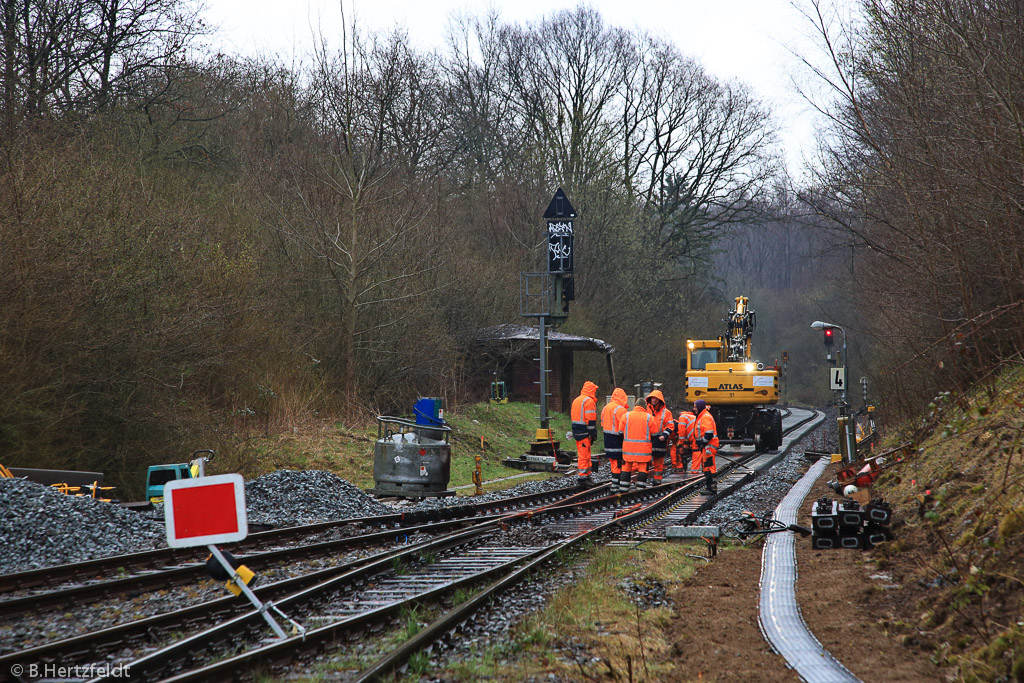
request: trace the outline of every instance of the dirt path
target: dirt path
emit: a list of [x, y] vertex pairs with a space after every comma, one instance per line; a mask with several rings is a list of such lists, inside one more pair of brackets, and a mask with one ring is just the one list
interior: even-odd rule
[[[892, 612], [893, 596], [898, 596], [902, 589], [891, 581], [887, 573], [878, 569], [872, 551], [845, 550], [817, 551], [811, 548], [809, 540], [800, 540], [797, 544], [798, 575], [797, 598], [806, 623], [821, 643], [852, 672], [864, 681], [905, 682], [931, 682], [945, 679], [944, 672], [929, 661], [929, 653], [901, 644], [901, 636], [886, 632], [882, 623], [902, 618]], [[809, 527], [811, 507], [818, 498], [831, 495], [825, 483], [835, 477], [836, 466], [832, 465], [816, 483], [801, 508], [800, 523]]]
[[[904, 647], [896, 635], [887, 634], [882, 623], [890, 617], [891, 591], [901, 590], [876, 569], [870, 551], [814, 551], [808, 538], [797, 540], [798, 583], [797, 596], [803, 615], [812, 632], [837, 659], [865, 682], [929, 683], [946, 678], [941, 670], [932, 665], [927, 654], [913, 647]], [[672, 595], [677, 611], [670, 628], [676, 636], [671, 655], [677, 664], [669, 681], [744, 681], [768, 683], [799, 680], [779, 656], [770, 650], [758, 627], [759, 582], [761, 563], [761, 544], [751, 547], [721, 552], [715, 561], [699, 570], [692, 580], [676, 587]], [[835, 473], [830, 467], [812, 490], [801, 509], [801, 524], [810, 526], [810, 504], [827, 493], [825, 484]]]
[[769, 648], [759, 629], [757, 608], [759, 596], [760, 550], [742, 549], [724, 551], [710, 564], [699, 571], [691, 581], [678, 587], [672, 595], [677, 609], [671, 628], [677, 635], [672, 654], [676, 662], [670, 681], [729, 681], [759, 683], [789, 682], [799, 680]]

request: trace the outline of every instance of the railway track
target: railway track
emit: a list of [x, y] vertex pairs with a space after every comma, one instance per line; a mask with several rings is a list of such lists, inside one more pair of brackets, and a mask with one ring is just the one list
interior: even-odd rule
[[[697, 477], [690, 480], [635, 492], [564, 504], [481, 523], [477, 526], [407, 551], [399, 558], [385, 558], [348, 574], [342, 575], [280, 600], [276, 604], [293, 618], [312, 626], [303, 636], [268, 642], [265, 637], [266, 628], [255, 610], [124, 665], [146, 680], [192, 681], [219, 681], [242, 677], [248, 672], [311, 656], [337, 644], [362, 637], [369, 631], [384, 631], [389, 620], [418, 606], [434, 604], [457, 589], [472, 590], [489, 581], [470, 603], [477, 606], [494, 592], [514, 585], [555, 558], [587, 541], [594, 541], [629, 524], [653, 515], [703, 484]], [[517, 525], [535, 525], [564, 538], [543, 547], [529, 546], [511, 549], [502, 540], [498, 530], [508, 530]], [[439, 634], [470, 607], [463, 606], [440, 618], [427, 632]], [[400, 652], [388, 654], [372, 668], [386, 670], [397, 664], [402, 656]], [[394, 566], [396, 560], [411, 563], [406, 571]], [[575, 528], [567, 533], [562, 527], [568, 523]], [[242, 651], [232, 654], [240, 642]]]
[[[447, 521], [462, 520], [534, 507], [567, 497], [587, 496], [589, 492], [583, 492], [571, 487], [487, 502], [377, 516], [344, 519], [264, 531], [251, 534], [242, 542], [225, 545], [225, 549], [237, 554], [270, 546], [301, 542], [315, 535], [350, 529], [356, 534], [375, 529], [397, 529]], [[42, 586], [49, 586], [65, 583], [79, 584], [94, 580], [98, 574], [150, 572], [169, 567], [176, 568], [191, 564], [200, 569], [206, 553], [195, 549], [163, 548], [144, 552], [104, 557], [82, 562], [0, 575], [0, 595]], [[4, 600], [0, 598], [0, 617], [4, 614], [2, 605]], [[127, 591], [137, 588], [128, 583]]]
[[[416, 547], [409, 539], [454, 533], [469, 524], [479, 524], [556, 502], [567, 503], [600, 497], [609, 486], [605, 484], [583, 491], [573, 486], [552, 491], [422, 513], [392, 515], [310, 525], [317, 533], [328, 527], [346, 527], [353, 535], [328, 541], [298, 545], [239, 556], [240, 560], [263, 572], [269, 561], [286, 562], [335, 555], [360, 549], [375, 548], [375, 552], [322, 569], [257, 587], [254, 591], [263, 599], [272, 599], [384, 557], [391, 560], [395, 546]], [[11, 666], [18, 662], [60, 662], [75, 663], [93, 654], [109, 652], [126, 643], [153, 642], [168, 633], [247, 609], [247, 603], [228, 596], [144, 618], [0, 656], [0, 680], [4, 680]], [[173, 566], [127, 577], [108, 579], [68, 586], [0, 601], [0, 615], [10, 618], [26, 612], [35, 614], [59, 608], [65, 610], [74, 605], [83, 605], [116, 595], [145, 593], [195, 581], [206, 576], [204, 562], [193, 562], [182, 566]], [[275, 539], [291, 536], [308, 538], [307, 527], [294, 527], [272, 534]], [[54, 568], [57, 575], [72, 573], [82, 575], [88, 572], [68, 566]], [[408, 526], [409, 521], [447, 516], [453, 519]], [[381, 531], [364, 531], [389, 525], [388, 529]], [[86, 562], [90, 570], [97, 562]], [[134, 554], [114, 559], [131, 559]]]
[[[442, 614], [436, 622], [364, 671], [358, 680], [367, 680], [402, 663], [434, 635], [444, 634], [497, 592], [513, 586], [556, 557], [589, 540], [600, 540], [644, 527], [671, 516], [692, 518], [743, 483], [723, 485], [717, 497], [701, 493], [702, 477], [677, 477], [660, 486], [626, 494], [607, 495], [607, 484], [585, 491], [570, 489], [469, 507], [462, 518], [402, 527], [416, 517], [395, 515], [327, 524], [359, 527], [386, 524], [400, 525], [377, 533], [379, 543], [390, 537], [392, 547], [353, 561], [258, 587], [256, 593], [307, 625], [306, 635], [277, 642], [265, 641], [266, 629], [260, 615], [239, 599], [230, 596], [0, 657], [0, 680], [19, 662], [92, 662], [128, 647], [147, 652], [128, 663], [133, 680], [227, 680], [252, 670], [291, 661], [385, 624], [413, 605], [434, 604], [457, 589], [478, 591], [472, 599]], [[530, 524], [557, 538], [546, 545], [511, 546], [500, 541], [502, 533]], [[741, 455], [720, 470], [723, 484], [733, 477], [743, 478], [753, 455]], [[333, 553], [357, 541], [348, 537], [311, 545], [309, 553]], [[437, 534], [435, 538], [393, 549], [396, 532]], [[284, 548], [244, 557], [245, 562], [282, 553], [281, 557], [298, 557], [305, 548]], [[193, 631], [204, 624], [214, 624], [161, 649], [169, 633]], [[814, 413], [787, 428], [787, 434], [814, 418]]]

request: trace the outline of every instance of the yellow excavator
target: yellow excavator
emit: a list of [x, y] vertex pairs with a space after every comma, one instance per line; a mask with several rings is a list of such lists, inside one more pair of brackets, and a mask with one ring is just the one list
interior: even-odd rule
[[782, 412], [773, 406], [779, 400], [779, 368], [768, 367], [752, 358], [751, 338], [755, 327], [755, 312], [749, 309], [747, 296], [738, 296], [728, 318], [722, 319], [727, 325], [727, 335], [714, 340], [686, 340], [686, 355], [681, 364], [685, 370], [685, 395], [688, 403], [703, 399], [714, 417], [721, 444], [754, 445], [757, 451], [778, 449], [782, 442]]

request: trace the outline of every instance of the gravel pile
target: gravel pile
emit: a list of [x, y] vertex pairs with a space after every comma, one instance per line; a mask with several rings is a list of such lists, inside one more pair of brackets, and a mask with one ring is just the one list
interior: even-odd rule
[[668, 596], [665, 586], [653, 577], [627, 577], [618, 586], [627, 596], [632, 603], [643, 609], [647, 609], [655, 607], [668, 606], [672, 604]]
[[19, 478], [1, 478], [0, 483], [0, 550], [0, 573], [10, 573], [48, 566], [82, 561], [104, 556], [143, 551], [166, 546], [164, 525], [112, 504], [85, 497], [68, 496], [50, 487]]
[[300, 471], [278, 470], [246, 483], [247, 516], [249, 524], [267, 524], [279, 527], [358, 517], [388, 514], [395, 512], [393, 508], [377, 501], [347, 481], [330, 472], [319, 470]]

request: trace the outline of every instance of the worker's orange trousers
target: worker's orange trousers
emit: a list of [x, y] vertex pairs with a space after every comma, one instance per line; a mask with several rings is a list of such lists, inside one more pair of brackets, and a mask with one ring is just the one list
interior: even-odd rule
[[610, 468], [612, 475], [618, 475], [622, 470], [622, 463], [621, 454], [617, 454], [617, 457], [609, 456], [609, 462]]
[[632, 473], [634, 472], [639, 473], [646, 473], [648, 470], [648, 466], [650, 462], [650, 459], [646, 459], [641, 461], [631, 460], [624, 461], [622, 468], [622, 471]]
[[576, 441], [576, 445], [578, 458], [578, 475], [581, 477], [590, 477], [592, 468], [591, 457], [592, 449], [591, 451], [592, 442], [589, 437], [580, 441]]
[[691, 472], [696, 473], [701, 472], [704, 458], [702, 450], [697, 449], [693, 449], [691, 459], [691, 464], [690, 468]]
[[694, 472], [709, 471], [716, 474], [717, 470], [715, 460], [715, 451], [707, 449], [703, 451], [695, 451], [693, 456]]
[[662, 480], [664, 472], [664, 466], [665, 456], [652, 456], [653, 472], [652, 477], [652, 481], [655, 485], [662, 483]]
[[677, 445], [675, 453], [676, 456], [673, 461], [673, 466], [683, 470], [689, 462], [692, 464], [692, 450], [689, 446]]

